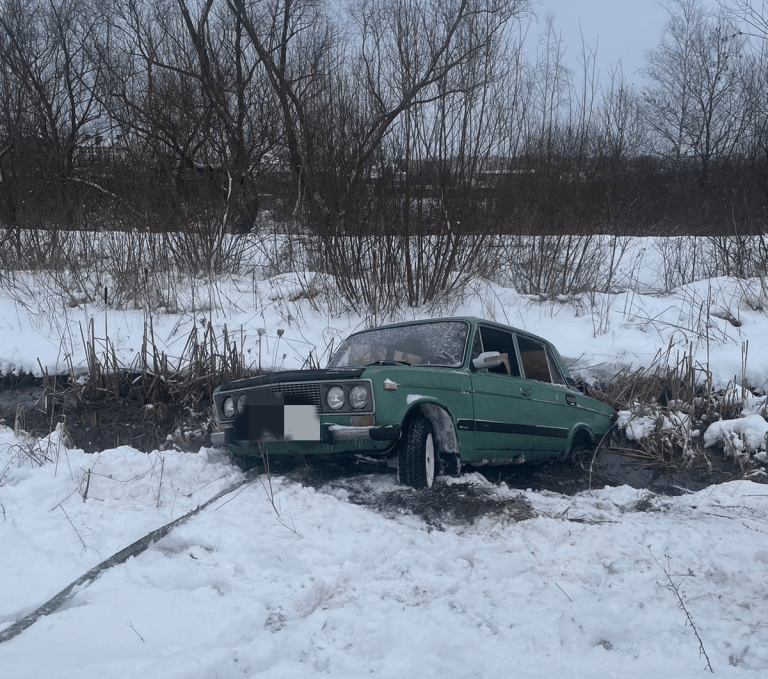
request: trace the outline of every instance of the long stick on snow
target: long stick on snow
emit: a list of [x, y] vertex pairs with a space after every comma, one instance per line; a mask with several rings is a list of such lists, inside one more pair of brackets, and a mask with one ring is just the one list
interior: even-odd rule
[[201, 505], [163, 526], [147, 534], [133, 543], [114, 554], [75, 580], [44, 604], [31, 613], [0, 632], [0, 643], [8, 641], [16, 636], [36, 622], [40, 618], [51, 614], [61, 607], [68, 599], [72, 597], [75, 589], [90, 584], [103, 572], [114, 566], [123, 563], [132, 556], [136, 556], [169, 533], [174, 528], [203, 510], [217, 500], [251, 481], [249, 477], [221, 491]]

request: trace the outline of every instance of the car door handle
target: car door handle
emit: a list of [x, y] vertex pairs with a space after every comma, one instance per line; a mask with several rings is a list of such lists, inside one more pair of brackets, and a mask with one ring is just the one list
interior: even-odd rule
[[577, 399], [575, 396], [571, 395], [566, 395], [566, 400], [567, 404], [573, 406], [577, 405]]
[[520, 391], [523, 396], [527, 398], [528, 397], [532, 394], [531, 393], [530, 389], [526, 388], [521, 388]]

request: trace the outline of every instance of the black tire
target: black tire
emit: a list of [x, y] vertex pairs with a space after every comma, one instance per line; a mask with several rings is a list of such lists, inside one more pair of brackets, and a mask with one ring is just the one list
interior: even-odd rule
[[578, 462], [579, 458], [589, 453], [594, 453], [595, 448], [595, 444], [593, 444], [592, 439], [586, 431], [580, 430], [575, 433], [570, 447], [566, 454], [566, 460], [574, 462]]
[[461, 476], [461, 460], [459, 454], [455, 453], [449, 453], [447, 454], [443, 454], [438, 457], [439, 467], [439, 474], [447, 476], [456, 477]]
[[407, 427], [404, 438], [401, 442], [398, 454], [398, 473], [400, 482], [414, 488], [431, 488], [435, 479], [437, 467], [437, 453], [432, 426], [429, 420], [422, 416], [418, 416], [411, 420]]

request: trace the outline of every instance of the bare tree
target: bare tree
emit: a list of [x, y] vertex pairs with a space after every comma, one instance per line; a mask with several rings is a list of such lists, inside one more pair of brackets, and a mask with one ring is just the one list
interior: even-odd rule
[[728, 0], [720, 2], [721, 9], [735, 22], [739, 24], [745, 34], [763, 39], [768, 37], [768, 9], [765, 0]]
[[563, 112], [569, 104], [572, 84], [571, 75], [565, 64], [565, 53], [566, 47], [560, 35], [555, 32], [554, 16], [547, 16], [545, 28], [539, 40], [539, 49], [534, 70], [534, 84], [536, 96], [535, 100], [538, 111], [540, 123], [537, 133], [537, 141], [542, 159], [550, 160], [555, 152]]
[[670, 160], [678, 176], [683, 158], [689, 152], [690, 140], [687, 135], [694, 114], [693, 87], [698, 76], [692, 46], [703, 34], [705, 18], [697, 0], [671, 0], [671, 4], [667, 6], [668, 19], [662, 41], [656, 49], [648, 53], [644, 74], [654, 83], [645, 94], [649, 125], [657, 134], [658, 146], [651, 140], [651, 145], [664, 157]]
[[695, 158], [699, 164], [702, 183], [708, 182], [711, 159], [729, 152], [744, 124], [744, 111], [738, 100], [741, 77], [739, 73], [743, 42], [738, 32], [722, 16], [716, 17], [705, 12], [697, 0], [672, 0], [667, 7], [668, 19], [661, 45], [649, 53], [645, 73], [654, 84], [645, 94], [649, 124], [656, 132], [662, 145], [660, 152], [671, 161], [678, 174], [684, 157]]
[[641, 116], [641, 109], [639, 97], [632, 87], [625, 81], [621, 67], [617, 67], [609, 72], [609, 82], [603, 93], [601, 110], [602, 114], [600, 143], [603, 151], [609, 162], [609, 172], [613, 175], [618, 174], [627, 161], [637, 156], [641, 151], [644, 138], [644, 126]]
[[226, 200], [227, 208], [223, 222], [224, 227], [231, 219], [234, 230], [249, 229], [253, 224], [257, 207], [254, 177], [262, 160], [277, 144], [279, 132], [273, 121], [278, 111], [270, 105], [272, 99], [259, 80], [259, 59], [250, 46], [240, 17], [225, 10], [213, 13], [214, 0], [205, 0], [195, 17], [187, 0], [176, 0], [191, 44], [197, 57], [197, 68], [193, 75], [199, 80], [201, 94], [217, 119], [215, 144], [218, 157], [218, 166], [226, 175]]
[[311, 221], [331, 234], [337, 230], [338, 210], [369, 176], [371, 162], [396, 120], [414, 107], [436, 101], [441, 95], [438, 84], [443, 86], [442, 96], [456, 87], [451, 76], [498, 34], [525, 5], [525, 0], [362, 0], [352, 9], [352, 17], [359, 32], [358, 42], [349, 49], [358, 49], [358, 85], [363, 91], [352, 96], [358, 108], [350, 123], [358, 129], [346, 139], [351, 145], [341, 188], [337, 186], [333, 201], [323, 188], [323, 159], [318, 156], [318, 129], [312, 113], [327, 94], [340, 103], [340, 97], [333, 93], [345, 80], [332, 77], [347, 66], [339, 29], [322, 11], [320, 4], [307, 0], [273, 0], [267, 3], [252, 3], [245, 0], [227, 0], [233, 12], [240, 18], [264, 67], [280, 105], [287, 153], [303, 199], [308, 203]]
[[85, 202], [94, 185], [87, 186], [78, 170], [78, 153], [85, 147], [91, 146], [102, 130], [104, 117], [93, 92], [102, 75], [101, 64], [93, 58], [101, 26], [85, 0], [50, 0], [39, 2], [8, 0], [0, 12], [0, 62], [2, 66], [3, 87], [9, 96], [4, 105], [2, 124], [4, 139], [3, 163], [5, 216], [13, 222], [56, 228], [61, 225], [83, 226]]
[[242, 25], [225, 6], [213, 2], [191, 3], [184, 0], [129, 0], [125, 2], [105, 0], [105, 12], [111, 31], [111, 44], [103, 46], [100, 55], [107, 74], [98, 94], [114, 125], [114, 140], [120, 165], [113, 170], [120, 174], [119, 191], [126, 207], [121, 214], [130, 222], [168, 233], [175, 251], [190, 260], [184, 263], [197, 270], [220, 271], [227, 263], [228, 232], [246, 232], [253, 227], [259, 205], [258, 188], [264, 161], [280, 141], [280, 127], [272, 96]]

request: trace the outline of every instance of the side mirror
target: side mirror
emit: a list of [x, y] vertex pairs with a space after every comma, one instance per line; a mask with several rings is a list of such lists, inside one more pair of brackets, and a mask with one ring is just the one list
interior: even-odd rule
[[477, 370], [485, 370], [494, 368], [499, 366], [503, 363], [500, 352], [496, 351], [489, 351], [487, 352], [483, 352], [472, 361], [473, 367]]

